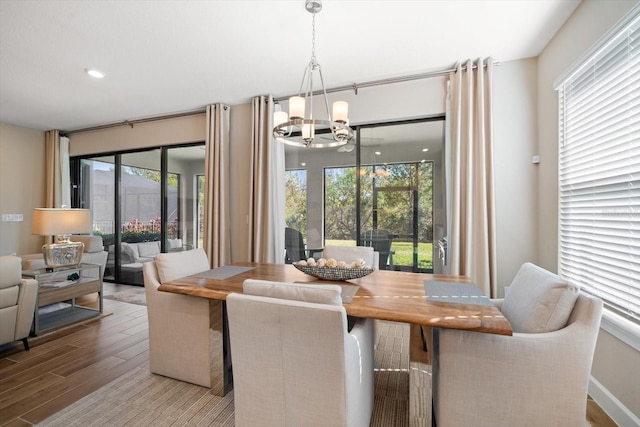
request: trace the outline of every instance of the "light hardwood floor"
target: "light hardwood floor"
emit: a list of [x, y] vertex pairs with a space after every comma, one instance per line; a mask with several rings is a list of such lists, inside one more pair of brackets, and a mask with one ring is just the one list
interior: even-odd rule
[[[32, 426], [122, 375], [126, 374], [142, 364], [148, 361], [148, 328], [146, 307], [105, 299], [104, 312], [113, 314], [88, 321], [38, 337], [30, 339], [31, 351], [25, 352], [20, 342], [6, 346], [0, 346], [0, 426]], [[595, 427], [610, 427], [616, 424], [591, 400], [588, 406], [587, 419]], [[105, 283], [105, 295], [129, 288], [129, 286]], [[78, 302], [90, 306], [97, 306], [97, 296], [86, 298]]]

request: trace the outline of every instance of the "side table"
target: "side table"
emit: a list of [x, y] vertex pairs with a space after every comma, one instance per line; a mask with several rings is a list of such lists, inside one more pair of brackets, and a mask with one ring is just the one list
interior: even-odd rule
[[[31, 335], [36, 336], [42, 333], [98, 316], [103, 312], [103, 296], [101, 274], [101, 264], [82, 263], [74, 267], [47, 271], [46, 269], [26, 270], [21, 273], [24, 277], [36, 279], [38, 283], [38, 292]], [[99, 299], [99, 309], [95, 309], [76, 305], [74, 300], [78, 297], [97, 292]], [[66, 303], [62, 308], [50, 311], [38, 309], [43, 307], [62, 302]]]

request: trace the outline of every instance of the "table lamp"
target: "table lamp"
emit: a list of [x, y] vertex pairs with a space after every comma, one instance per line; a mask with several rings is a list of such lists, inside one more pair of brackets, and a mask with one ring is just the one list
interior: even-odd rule
[[80, 263], [84, 247], [83, 242], [71, 242], [70, 235], [76, 233], [87, 233], [91, 231], [91, 219], [90, 210], [86, 209], [72, 209], [64, 208], [35, 208], [33, 212], [32, 233], [36, 235], [50, 236], [54, 235], [57, 236], [57, 242], [43, 245], [42, 250], [45, 263], [48, 269], [67, 267], [71, 267]]

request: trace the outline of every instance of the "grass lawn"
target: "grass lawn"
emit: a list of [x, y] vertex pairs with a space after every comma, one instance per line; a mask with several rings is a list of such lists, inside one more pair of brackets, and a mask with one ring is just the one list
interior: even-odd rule
[[[394, 265], [412, 266], [413, 262], [413, 244], [410, 242], [392, 242], [393, 258]], [[418, 267], [420, 268], [433, 269], [432, 254], [432, 243], [418, 243]], [[325, 240], [325, 246], [355, 246], [356, 242], [352, 240]]]

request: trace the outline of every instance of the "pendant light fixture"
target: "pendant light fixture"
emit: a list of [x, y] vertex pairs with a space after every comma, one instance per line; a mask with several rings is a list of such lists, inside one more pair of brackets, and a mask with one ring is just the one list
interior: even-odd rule
[[[354, 135], [354, 131], [349, 127], [348, 110], [348, 104], [344, 101], [335, 101], [332, 106], [334, 114], [330, 114], [327, 96], [320, 65], [315, 56], [315, 15], [322, 10], [322, 0], [306, 0], [305, 5], [306, 10], [312, 14], [312, 53], [311, 58], [304, 72], [298, 95], [289, 98], [289, 113], [282, 111], [275, 111], [273, 135], [278, 141], [290, 145], [302, 147], [334, 147], [346, 144]], [[313, 102], [313, 83], [314, 71], [318, 74], [321, 86], [321, 95], [323, 96], [327, 119], [319, 119], [314, 117]]]

